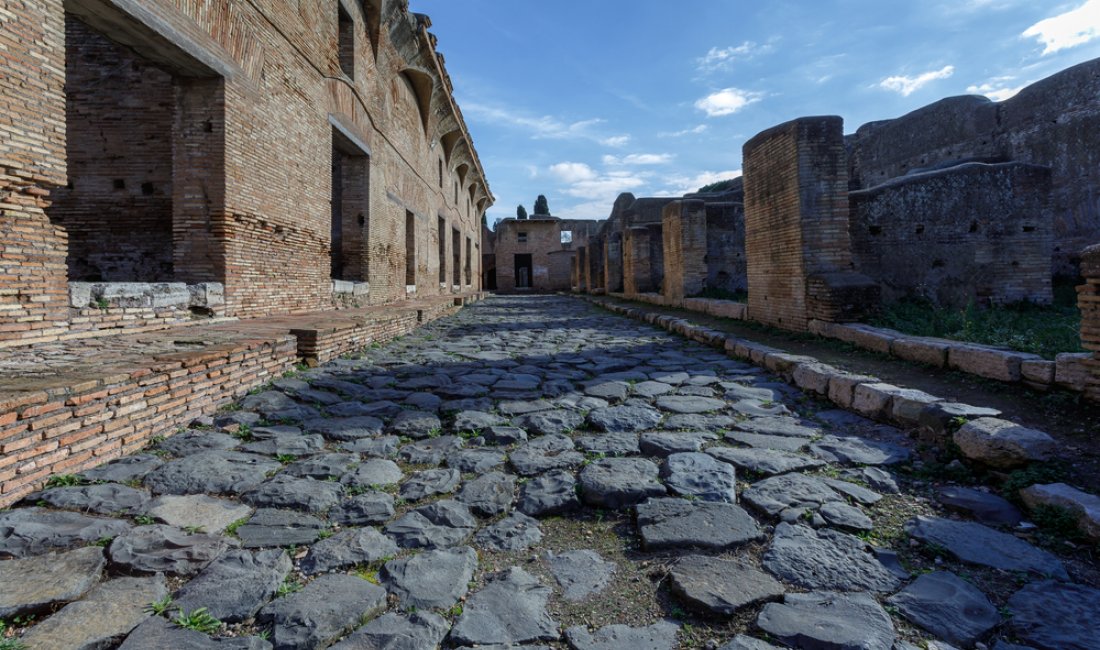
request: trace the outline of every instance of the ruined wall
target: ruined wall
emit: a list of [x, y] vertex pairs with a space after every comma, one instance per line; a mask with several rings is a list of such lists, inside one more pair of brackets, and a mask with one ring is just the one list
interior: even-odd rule
[[663, 264], [663, 295], [673, 301], [681, 301], [685, 298], [699, 294], [704, 287], [708, 275], [707, 262], [708, 235], [707, 224], [707, 209], [701, 200], [683, 200], [672, 202], [664, 207], [662, 232]]
[[990, 165], [974, 163], [943, 170], [902, 177], [871, 189], [851, 193], [851, 236], [857, 269], [880, 284], [886, 301], [914, 295], [952, 306], [964, 306], [968, 303], [1001, 303], [1025, 300], [1048, 304], [1052, 298], [1049, 260], [1052, 246], [1051, 220], [1047, 205], [1050, 192], [1050, 172], [1047, 168], [1015, 163]]
[[745, 243], [744, 212], [743, 204], [739, 202], [706, 202], [706, 266], [707, 270], [706, 287], [729, 292], [744, 291], [748, 289]]
[[650, 240], [651, 230], [646, 227], [631, 227], [624, 230], [622, 244], [623, 292], [629, 296], [634, 294], [658, 291], [660, 287], [652, 283], [651, 262], [650, 256], [652, 249]]
[[1094, 163], [1100, 156], [1100, 105], [1095, 101], [1100, 91], [1100, 60], [1093, 60], [1070, 68], [1031, 85], [999, 104], [980, 97], [950, 97], [896, 119], [863, 125], [850, 140], [852, 152], [852, 179], [857, 186], [867, 188], [913, 170], [938, 166], [949, 162], [977, 158], [988, 162], [1013, 160], [1052, 168], [1053, 269], [1058, 274], [1075, 275], [1078, 252], [1100, 236], [1100, 167]]
[[172, 135], [175, 119], [176, 93], [172, 76], [127, 48], [110, 41], [71, 16], [66, 19], [66, 124], [69, 185], [55, 190], [50, 214], [56, 224], [64, 227], [69, 234], [68, 279], [77, 281], [164, 282], [173, 280], [172, 216]]
[[848, 227], [848, 180], [841, 119], [837, 117], [806, 117], [773, 127], [748, 140], [743, 149], [749, 318], [798, 332], [806, 329], [811, 319], [830, 321], [850, 318], [876, 297], [876, 289], [869, 280], [853, 275]]
[[[138, 4], [116, 0], [32, 0], [2, 15], [0, 106], [11, 126], [0, 130], [0, 160], [5, 194], [18, 185], [21, 199], [6, 201], [0, 225], [0, 247], [19, 252], [19, 269], [2, 288], [11, 307], [0, 321], [0, 339], [31, 336], [15, 329], [40, 329], [45, 337], [64, 329], [66, 228], [74, 229], [73, 276], [224, 283], [228, 315], [251, 316], [348, 306], [331, 292], [334, 266], [332, 154], [337, 132], [351, 142], [367, 172], [344, 184], [343, 195], [366, 194], [363, 229], [345, 218], [336, 243], [347, 278], [370, 280], [369, 302], [379, 303], [405, 299], [405, 214], [413, 213], [417, 296], [451, 293], [451, 287], [439, 287], [436, 220], [440, 214], [461, 234], [458, 255], [462, 289], [479, 285], [481, 260], [473, 245], [492, 199], [425, 17], [408, 13], [407, 3], [364, 1], [209, 3], [196, 0], [151, 0]], [[71, 116], [64, 102], [66, 10], [76, 36], [69, 51]], [[67, 119], [75, 168], [68, 178], [64, 169]], [[43, 219], [50, 191], [66, 187], [49, 213], [58, 223]], [[339, 6], [352, 22], [338, 29]]]
[[0, 252], [0, 275], [5, 279], [0, 286], [0, 340], [22, 339], [29, 342], [51, 338], [63, 330], [68, 311], [65, 256], [67, 237], [63, 229], [51, 223], [46, 214], [51, 189], [65, 184], [64, 67], [64, 17], [59, 5], [39, 0], [6, 6], [0, 17], [0, 61], [3, 67], [0, 76]]
[[1092, 359], [1085, 363], [1090, 377], [1086, 380], [1085, 395], [1093, 400], [1100, 401], [1100, 243], [1085, 249], [1082, 254], [1081, 271], [1086, 283], [1077, 288], [1078, 294], [1078, 304], [1082, 315], [1081, 334], [1082, 347], [1093, 352]]
[[[497, 277], [497, 289], [504, 294], [517, 291], [517, 278], [516, 255], [531, 255], [530, 278], [530, 290], [545, 291], [568, 290], [570, 286], [569, 256], [565, 258], [566, 269], [564, 279], [552, 280], [550, 254], [562, 250], [561, 239], [561, 221], [556, 219], [530, 219], [526, 220], [506, 219], [497, 224], [495, 244]], [[555, 265], [555, 271], [561, 270]]]

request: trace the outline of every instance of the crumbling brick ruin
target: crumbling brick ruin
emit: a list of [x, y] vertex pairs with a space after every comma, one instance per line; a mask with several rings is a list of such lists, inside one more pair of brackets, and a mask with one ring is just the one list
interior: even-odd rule
[[[5, 76], [0, 89], [0, 180], [4, 275], [0, 342], [53, 340], [75, 330], [122, 327], [113, 310], [145, 307], [129, 326], [191, 321], [193, 306], [223, 316], [245, 317], [392, 302], [419, 296], [478, 290], [481, 276], [480, 220], [492, 199], [425, 16], [409, 14], [406, 2], [333, 0], [321, 4], [149, 2], [35, 0], [9, 7], [0, 21]], [[173, 283], [171, 288], [132, 287], [123, 296], [167, 293], [209, 295], [200, 285], [219, 284], [225, 304], [156, 299], [114, 301], [111, 286], [90, 293], [81, 283]], [[443, 274], [452, 279], [439, 287], [434, 280]], [[447, 223], [443, 237], [437, 227], [439, 218]]]
[[[680, 200], [619, 195], [608, 217], [586, 244], [585, 267], [603, 270], [601, 287], [577, 277], [573, 288], [754, 320], [789, 329], [828, 333], [892, 352], [889, 333], [872, 334], [862, 326], [833, 326], [858, 319], [881, 302], [917, 296], [950, 306], [1020, 302], [1050, 303], [1053, 275], [1097, 277], [1094, 256], [1078, 254], [1085, 244], [1100, 240], [1100, 210], [1093, 200], [1099, 140], [1094, 134], [1099, 109], [1094, 99], [1099, 60], [1073, 67], [1027, 88], [1011, 99], [997, 104], [981, 97], [950, 97], [897, 119], [867, 124], [846, 137], [839, 117], [803, 118], [767, 129], [744, 145], [744, 176], [722, 192], [687, 194]], [[1061, 354], [1055, 362], [1015, 353], [1005, 358], [1012, 372], [988, 371], [987, 375], [1041, 387], [1055, 385], [1081, 390], [1097, 365], [1080, 354]], [[1084, 320], [1081, 334], [1088, 349], [1098, 348], [1094, 278], [1080, 289]], [[693, 297], [748, 290], [748, 304]], [[974, 350], [954, 354], [997, 357], [1005, 352]], [[942, 364], [948, 366], [947, 348], [941, 345]], [[899, 343], [898, 356], [910, 354]]]
[[491, 237], [492, 247], [495, 252], [496, 284], [498, 292], [507, 293], [522, 291], [569, 291], [574, 284], [577, 266], [577, 247], [579, 242], [587, 242], [590, 230], [595, 230], [597, 221], [560, 219], [551, 215], [534, 215], [528, 219], [509, 218], [498, 222]]
[[[201, 2], [194, 0], [27, 0], [3, 3], [0, 20], [0, 506], [11, 503], [55, 473], [72, 473], [145, 445], [290, 369], [296, 361], [318, 362], [402, 334], [478, 297], [482, 288], [482, 217], [494, 199], [459, 109], [427, 16], [409, 13], [407, 0]], [[202, 325], [201, 334], [180, 334], [178, 327]]]

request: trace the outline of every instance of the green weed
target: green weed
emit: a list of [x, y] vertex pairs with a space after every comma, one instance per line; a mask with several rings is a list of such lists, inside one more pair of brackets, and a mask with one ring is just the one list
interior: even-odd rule
[[174, 621], [178, 626], [207, 634], [212, 634], [218, 632], [221, 628], [222, 622], [211, 615], [204, 606], [190, 612], [180, 611], [177, 615]]

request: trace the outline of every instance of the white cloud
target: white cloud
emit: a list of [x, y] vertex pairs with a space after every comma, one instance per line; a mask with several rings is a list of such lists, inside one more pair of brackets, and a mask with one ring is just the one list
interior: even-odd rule
[[552, 165], [549, 169], [550, 174], [565, 183], [575, 183], [594, 179], [597, 175], [595, 171], [585, 163], [569, 162], [563, 162]]
[[713, 93], [695, 102], [695, 107], [705, 112], [708, 117], [716, 117], [734, 114], [747, 106], [760, 100], [764, 94], [730, 87]]
[[605, 146], [612, 147], [622, 147], [629, 143], [631, 136], [627, 135], [621, 135], [609, 137], [599, 140], [599, 143]]
[[746, 41], [736, 46], [729, 46], [724, 48], [714, 47], [710, 48], [706, 55], [697, 59], [698, 70], [706, 72], [727, 69], [737, 61], [747, 60], [759, 55], [772, 51], [773, 47], [771, 43], [760, 45], [751, 41]]
[[742, 170], [730, 170], [726, 171], [704, 171], [692, 176], [679, 175], [668, 178], [668, 183], [665, 188], [656, 192], [654, 196], [678, 197], [688, 193], [696, 192], [700, 188], [706, 185], [720, 181], [736, 178], [742, 175]]
[[709, 126], [705, 124], [701, 124], [694, 127], [672, 132], [659, 132], [657, 137], [681, 137], [696, 134], [700, 134], [708, 130]]
[[1043, 55], [1049, 54], [1085, 43], [1100, 36], [1100, 0], [1087, 0], [1084, 4], [1075, 9], [1040, 21], [1031, 26], [1020, 35], [1025, 38], [1034, 38], [1044, 45]]
[[980, 84], [971, 85], [966, 88], [967, 92], [973, 94], [981, 94], [995, 101], [1003, 101], [1014, 96], [1029, 84], [1023, 84], [1015, 86], [1009, 86], [1008, 82], [1014, 81], [1014, 77], [1009, 76], [1007, 77], [996, 77], [984, 83]]
[[950, 77], [954, 72], [954, 66], [948, 65], [939, 70], [926, 72], [915, 76], [908, 76], [900, 75], [888, 77], [879, 83], [879, 87], [892, 91], [897, 92], [903, 96], [908, 96], [933, 81]]
[[674, 158], [673, 154], [631, 154], [620, 157], [609, 155], [603, 156], [602, 161], [604, 165], [612, 166], [629, 165], [655, 165], [668, 163]]
[[605, 144], [605, 140], [612, 143], [619, 142], [618, 138], [625, 138], [629, 141], [629, 136], [621, 136], [606, 138], [594, 132], [594, 127], [605, 122], [605, 120], [597, 118], [568, 122], [552, 116], [542, 116], [536, 117], [504, 107], [468, 102], [463, 104], [463, 111], [468, 116], [497, 126], [504, 124], [530, 131], [532, 139], [585, 139]]

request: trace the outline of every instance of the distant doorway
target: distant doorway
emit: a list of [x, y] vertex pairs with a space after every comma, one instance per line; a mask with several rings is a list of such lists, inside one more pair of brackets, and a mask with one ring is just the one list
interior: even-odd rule
[[532, 278], [532, 254], [517, 254], [514, 256], [515, 280], [515, 285], [517, 289], [530, 289]]

